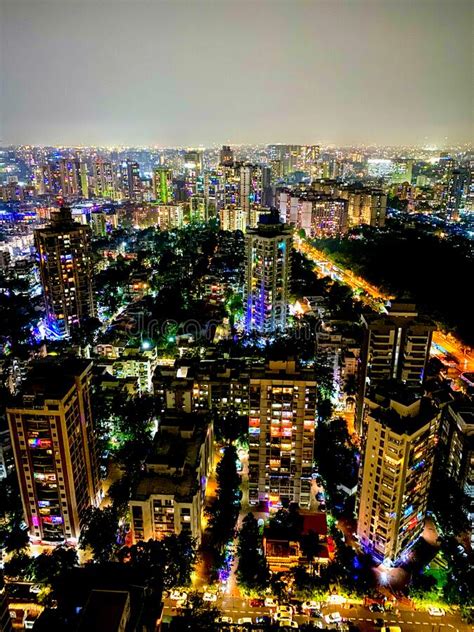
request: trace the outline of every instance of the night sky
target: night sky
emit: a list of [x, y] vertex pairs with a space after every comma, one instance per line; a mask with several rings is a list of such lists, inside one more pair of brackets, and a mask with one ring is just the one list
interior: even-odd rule
[[208, 145], [214, 143], [315, 142], [332, 143], [441, 144], [473, 140], [473, 3], [469, 0], [335, 0], [306, 2], [295, 0], [171, 0], [167, 1], [117, 0], [0, 0], [1, 75], [2, 81], [0, 142], [42, 144]]

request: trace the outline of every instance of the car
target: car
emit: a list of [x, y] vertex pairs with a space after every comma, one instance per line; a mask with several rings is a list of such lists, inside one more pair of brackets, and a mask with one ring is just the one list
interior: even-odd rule
[[268, 626], [270, 625], [272, 621], [270, 616], [266, 615], [261, 615], [263, 616], [256, 617], [255, 621], [257, 625], [258, 624], [262, 624], [266, 626]]
[[243, 618], [239, 618], [237, 622], [239, 626], [240, 625], [245, 625], [250, 624], [250, 626], [253, 622], [252, 623], [252, 618], [248, 617], [241, 617]]
[[310, 617], [315, 618], [320, 618], [323, 616], [321, 610], [317, 609], [311, 609], [307, 611], [307, 615], [308, 613]]
[[270, 597], [266, 597], [264, 601], [264, 606], [270, 608], [277, 607], [277, 602], [274, 598]]
[[328, 603], [333, 604], [342, 604], [346, 602], [346, 598], [344, 596], [337, 594], [331, 594], [327, 600]]
[[265, 605], [265, 601], [264, 599], [254, 598], [249, 601], [249, 606], [257, 608], [262, 607]]
[[233, 620], [232, 617], [224, 616], [220, 616], [215, 619], [215, 622], [218, 623], [229, 624], [233, 624]]
[[370, 612], [377, 613], [383, 613], [385, 610], [383, 605], [376, 603], [372, 604], [370, 604], [369, 608]]
[[186, 592], [175, 589], [173, 590], [172, 590], [169, 596], [170, 600], [180, 601], [187, 600], [187, 596], [188, 596]]
[[376, 618], [374, 622], [375, 626], [378, 627], [382, 628], [385, 626], [385, 622], [384, 619], [380, 618]]
[[326, 511], [326, 504], [324, 502], [320, 502], [318, 507], [319, 511], [324, 512]]
[[314, 600], [309, 600], [304, 602], [303, 602], [302, 606], [303, 610], [311, 610], [320, 609], [320, 607], [319, 603]]
[[433, 606], [428, 608], [428, 611], [431, 616], [443, 616], [446, 614], [445, 609]]
[[284, 618], [280, 620], [279, 625], [280, 628], [289, 628], [298, 629], [299, 627], [297, 622], [290, 619], [286, 619]]
[[217, 601], [217, 595], [214, 593], [207, 591], [206, 591], [203, 596], [203, 600], [209, 602], [213, 602]]
[[327, 624], [339, 623], [342, 622], [342, 618], [339, 612], [333, 612], [335, 613], [331, 613], [327, 614], [324, 618]]
[[31, 584], [29, 588], [30, 593], [34, 594], [38, 594], [42, 589], [42, 585], [40, 584]]
[[290, 617], [293, 613], [293, 607], [287, 604], [282, 604], [277, 607], [277, 612], [283, 614], [287, 613]]
[[293, 616], [292, 610], [287, 608], [283, 608], [285, 609], [279, 610], [275, 613], [274, 618], [277, 622], [278, 621], [282, 619], [289, 619], [291, 620]]

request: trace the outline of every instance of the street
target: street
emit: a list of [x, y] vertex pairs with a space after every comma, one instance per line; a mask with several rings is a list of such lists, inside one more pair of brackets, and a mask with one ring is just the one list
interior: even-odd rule
[[[354, 624], [363, 632], [372, 632], [384, 625], [401, 627], [402, 631], [423, 630], [431, 632], [438, 632], [444, 628], [462, 632], [472, 632], [473, 627], [461, 621], [459, 614], [447, 612], [443, 617], [432, 616], [425, 610], [410, 610], [400, 608], [397, 612], [373, 613], [366, 607], [360, 604], [352, 603], [346, 603], [337, 605], [324, 605], [321, 610], [323, 617], [313, 618], [307, 615], [296, 614], [293, 618], [299, 624], [313, 622], [322, 628], [331, 628], [335, 626], [326, 624], [324, 616], [332, 612], [339, 612], [342, 618]], [[254, 623], [257, 616], [271, 616], [275, 613], [275, 608], [268, 608], [262, 607], [254, 608], [250, 606], [249, 599], [235, 597], [225, 594], [214, 603], [219, 609], [223, 616], [231, 617], [235, 625], [240, 618], [250, 617]], [[165, 615], [170, 616], [176, 615], [175, 602], [165, 598]], [[376, 620], [384, 620], [382, 624]]]

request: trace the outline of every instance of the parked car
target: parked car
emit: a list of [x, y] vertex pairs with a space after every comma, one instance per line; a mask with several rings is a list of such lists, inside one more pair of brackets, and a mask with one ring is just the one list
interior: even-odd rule
[[265, 601], [264, 599], [254, 598], [249, 601], [249, 606], [257, 608], [262, 607], [265, 605]]
[[266, 597], [264, 601], [264, 606], [269, 608], [276, 607], [278, 606], [277, 602], [274, 598], [270, 597]]
[[339, 623], [342, 622], [342, 618], [339, 612], [333, 612], [335, 613], [331, 613], [327, 614], [324, 618], [327, 624]]
[[442, 608], [432, 606], [428, 608], [428, 611], [431, 616], [444, 616], [446, 613], [444, 609]]
[[220, 616], [215, 619], [215, 622], [218, 623], [231, 624], [233, 623], [233, 619], [231, 617], [225, 616]]
[[252, 618], [248, 617], [243, 617], [238, 619], [237, 623], [240, 625], [252, 624]]
[[217, 595], [214, 593], [207, 591], [206, 591], [203, 596], [203, 600], [209, 602], [213, 602], [217, 601]]
[[385, 611], [384, 606], [380, 604], [376, 603], [369, 605], [369, 609], [371, 612], [382, 613]]
[[186, 600], [188, 595], [185, 591], [181, 591], [177, 589], [173, 589], [168, 597], [172, 600], [178, 601]]

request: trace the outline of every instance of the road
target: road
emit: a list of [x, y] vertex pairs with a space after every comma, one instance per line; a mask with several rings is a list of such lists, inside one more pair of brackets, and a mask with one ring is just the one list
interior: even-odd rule
[[[367, 607], [353, 603], [340, 605], [325, 605], [322, 609], [322, 616], [332, 612], [339, 612], [342, 618], [353, 623], [363, 632], [373, 632], [380, 628], [380, 619], [384, 621], [384, 625], [401, 627], [402, 632], [416, 631], [421, 632], [451, 632], [472, 632], [472, 626], [462, 622], [458, 613], [447, 613], [442, 617], [431, 616], [426, 610], [415, 611], [401, 608], [396, 615], [394, 612], [372, 613]], [[241, 618], [250, 617], [254, 623], [256, 618], [264, 615], [271, 616], [275, 613], [275, 609], [262, 607], [256, 608], [251, 607], [247, 599], [223, 595], [215, 603], [223, 615], [231, 617], [235, 624]], [[311, 618], [307, 615], [297, 615], [292, 618], [299, 624], [313, 622], [324, 628], [334, 628], [334, 626], [327, 625], [323, 618]], [[165, 616], [173, 616], [178, 613], [174, 608], [175, 602], [165, 598]], [[221, 627], [225, 630], [226, 626]]]
[[[362, 301], [376, 311], [384, 312], [384, 303], [394, 297], [385, 293], [362, 278], [355, 275], [351, 271], [331, 262], [326, 254], [305, 241], [295, 237], [294, 247], [305, 255], [318, 266], [321, 272], [349, 286], [353, 291], [362, 291], [366, 294], [360, 296]], [[462, 342], [449, 333], [445, 334], [439, 330], [433, 333], [432, 355], [441, 356], [448, 354], [456, 358], [458, 373], [474, 371], [474, 353], [472, 349], [466, 349]]]

